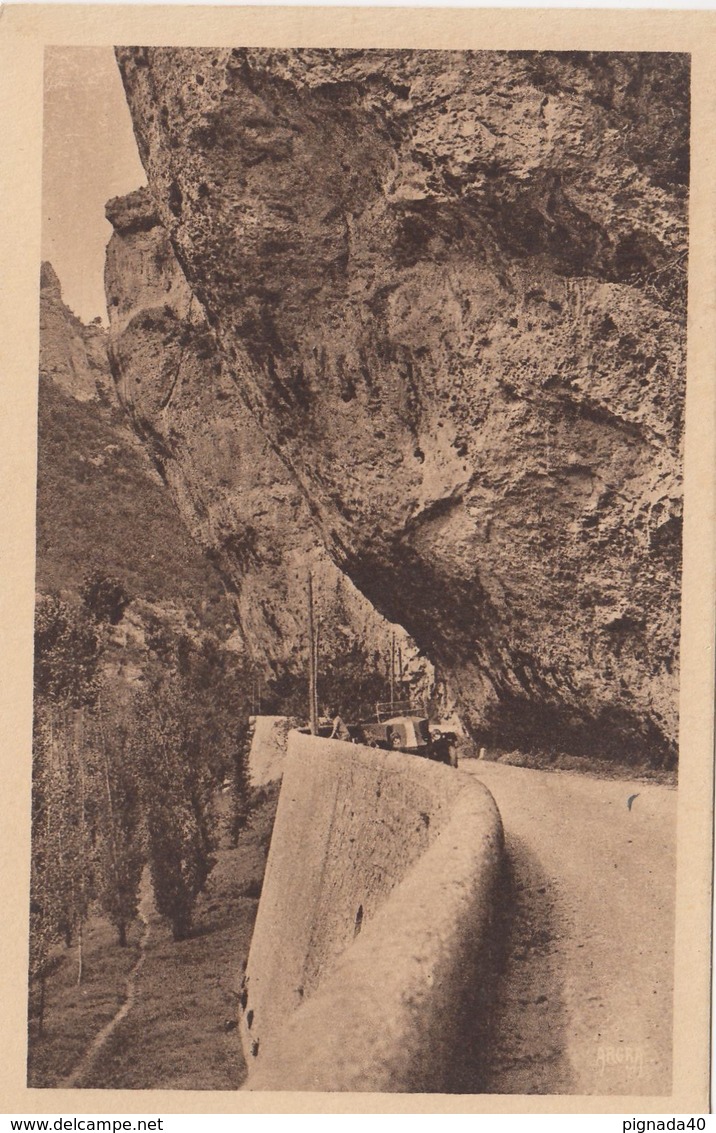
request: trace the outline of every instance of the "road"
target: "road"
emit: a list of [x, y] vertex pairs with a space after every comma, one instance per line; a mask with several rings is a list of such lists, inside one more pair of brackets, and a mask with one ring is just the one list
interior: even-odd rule
[[482, 780], [493, 795], [503, 818], [508, 866], [502, 905], [503, 971], [498, 984], [484, 1090], [491, 1093], [666, 1094], [671, 1090], [674, 907], [676, 847], [676, 790], [632, 781], [607, 781], [565, 772], [542, 772], [481, 761], [465, 761], [460, 768]]

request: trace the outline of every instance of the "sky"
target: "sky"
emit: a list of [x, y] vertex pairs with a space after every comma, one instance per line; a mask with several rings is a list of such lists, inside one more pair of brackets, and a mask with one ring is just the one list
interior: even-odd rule
[[147, 183], [138, 154], [127, 105], [113, 50], [109, 47], [46, 47], [43, 142], [43, 188], [42, 259], [51, 261], [61, 282], [64, 302], [87, 323], [99, 314], [107, 322], [103, 280], [105, 248], [113, 230], [103, 214], [106, 201], [115, 196], [122, 195]]

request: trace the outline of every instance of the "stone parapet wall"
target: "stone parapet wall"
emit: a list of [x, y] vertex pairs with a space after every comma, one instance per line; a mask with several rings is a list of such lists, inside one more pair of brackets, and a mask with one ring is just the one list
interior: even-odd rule
[[472, 778], [427, 760], [294, 733], [290, 735], [282, 788], [262, 896], [242, 994], [242, 1038], [249, 1068], [248, 1089], [356, 1090], [378, 1091], [451, 1089], [457, 1066], [466, 1060], [465, 1005], [482, 1002], [481, 984], [489, 979], [488, 953], [502, 848], [501, 820], [489, 792]]

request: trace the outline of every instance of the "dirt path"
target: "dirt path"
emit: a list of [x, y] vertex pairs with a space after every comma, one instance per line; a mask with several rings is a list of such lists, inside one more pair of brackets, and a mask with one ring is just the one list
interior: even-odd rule
[[561, 772], [542, 772], [483, 762], [465, 762], [460, 768], [476, 775], [491, 791], [503, 816], [508, 862], [504, 966], [498, 992], [485, 1091], [512, 1093], [663, 1094], [670, 1092], [673, 970], [676, 790], [629, 781], [604, 781]]
[[138, 976], [144, 963], [151, 929], [149, 917], [153, 904], [153, 896], [149, 874], [149, 870], [145, 869], [140, 885], [140, 899], [138, 909], [138, 915], [144, 926], [139, 946], [140, 952], [137, 960], [127, 976], [125, 999], [116, 1014], [97, 1034], [85, 1052], [81, 1060], [67, 1076], [58, 1083], [58, 1088], [73, 1088], [82, 1086], [82, 1081], [90, 1071], [98, 1055], [117, 1027], [126, 1017], [136, 1001]]

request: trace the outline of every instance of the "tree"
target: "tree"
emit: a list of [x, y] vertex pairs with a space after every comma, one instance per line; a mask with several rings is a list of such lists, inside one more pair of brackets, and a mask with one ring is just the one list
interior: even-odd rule
[[94, 785], [98, 818], [95, 857], [95, 879], [97, 900], [102, 910], [117, 930], [119, 946], [127, 945], [127, 929], [137, 914], [140, 881], [145, 861], [144, 835], [139, 776], [136, 767], [126, 706], [113, 703], [106, 693], [99, 697], [94, 721], [93, 738], [97, 756], [97, 771]]
[[247, 744], [250, 691], [253, 677], [245, 659], [222, 647], [212, 637], [205, 637], [199, 641], [187, 635], [170, 638], [167, 634], [154, 631], [150, 646], [164, 666], [172, 666], [174, 687], [181, 690], [182, 700], [194, 722], [193, 732], [197, 743], [197, 757], [203, 760], [217, 785], [229, 778], [231, 787], [227, 825], [230, 841], [234, 846], [247, 820], [249, 789], [247, 767], [248, 748]]
[[113, 626], [119, 624], [131, 599], [120, 579], [113, 576], [106, 576], [100, 571], [96, 571], [84, 578], [80, 593], [83, 601], [92, 618], [97, 622], [101, 623], [105, 622]]
[[[35, 626], [35, 730], [32, 852], [35, 875], [35, 914], [31, 919], [31, 959], [43, 956], [50, 929], [62, 933], [68, 946], [76, 930], [78, 937], [78, 983], [82, 979], [83, 958], [82, 927], [92, 895], [91, 842], [91, 811], [84, 743], [84, 716], [86, 709], [95, 703], [99, 689], [98, 668], [101, 652], [100, 636], [83, 613], [52, 595], [37, 602]], [[35, 970], [40, 973], [43, 963], [36, 958]]]
[[61, 938], [63, 913], [62, 891], [62, 845], [59, 827], [59, 819], [62, 812], [58, 805], [58, 794], [51, 753], [52, 739], [47, 721], [36, 711], [33, 724], [33, 744], [32, 843], [30, 888], [30, 943], [29, 966], [30, 988], [39, 987], [37, 1010], [39, 1037], [43, 1035], [47, 977], [50, 967], [51, 947]]
[[234, 751], [231, 773], [231, 788], [228, 830], [231, 845], [236, 847], [241, 832], [246, 825], [249, 813], [249, 779], [247, 763], [248, 759], [248, 728], [241, 739], [237, 741]]
[[245, 822], [248, 809], [248, 786], [246, 770], [249, 678], [245, 661], [208, 636], [200, 639], [185, 634], [173, 639], [155, 633], [152, 638], [160, 646], [147, 693], [137, 700], [138, 722], [134, 725], [141, 769], [143, 806], [146, 820], [148, 856], [158, 910], [170, 919], [176, 940], [184, 937], [190, 932], [194, 905], [214, 864], [218, 841], [214, 803], [216, 792], [228, 774], [232, 787], [229, 829], [234, 843]]
[[99, 633], [83, 613], [55, 596], [40, 598], [36, 608], [35, 623], [34, 684], [36, 701], [55, 704], [64, 708], [79, 708], [95, 702], [98, 689], [97, 672], [102, 649]]
[[203, 756], [201, 744], [201, 724], [176, 688], [165, 680], [137, 699], [135, 738], [142, 764], [141, 777], [142, 799], [146, 825], [148, 856], [157, 910], [170, 920], [175, 941], [186, 938], [191, 930], [194, 905], [215, 863], [216, 836], [213, 829], [212, 800], [217, 784]]

